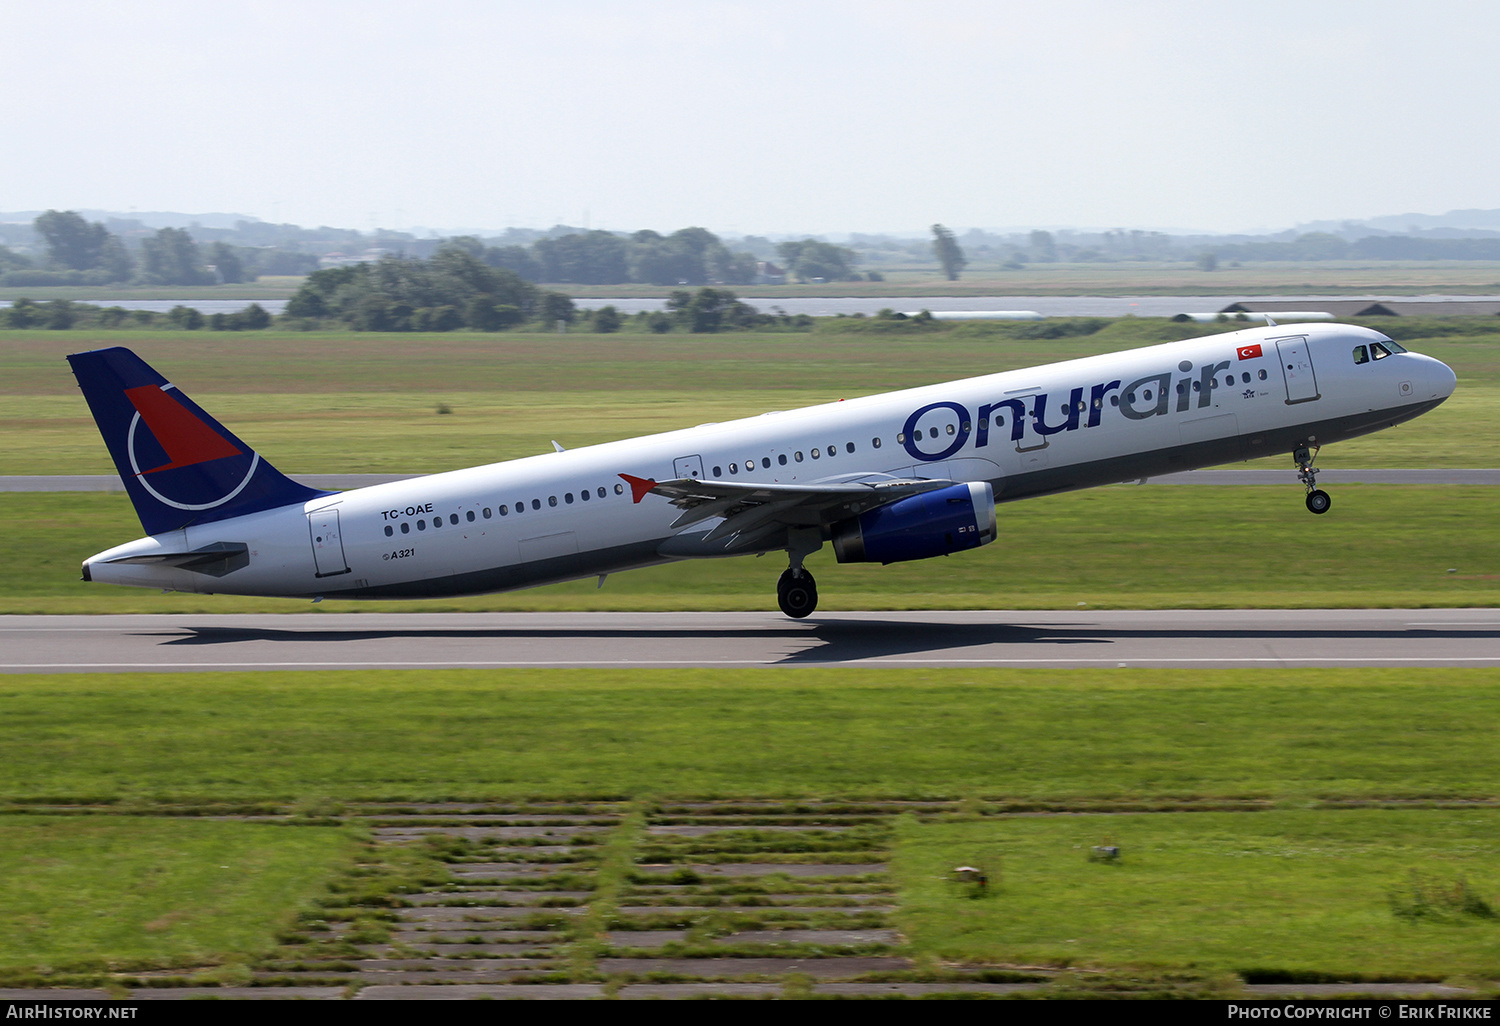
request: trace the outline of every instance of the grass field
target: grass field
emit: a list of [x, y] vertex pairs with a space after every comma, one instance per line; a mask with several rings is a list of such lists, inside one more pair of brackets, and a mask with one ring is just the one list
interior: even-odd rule
[[631, 671], [412, 671], [2, 676], [0, 741], [7, 763], [0, 801], [248, 801], [482, 799], [685, 796], [979, 797], [1087, 808], [1097, 802], [1490, 800], [1500, 777], [1500, 674], [1493, 670], [1148, 670], [1070, 671], [805, 668], [796, 670], [657, 670], [647, 679]]
[[[1181, 971], [1235, 973], [1252, 982], [1329, 979], [1488, 978], [1500, 963], [1500, 924], [1478, 907], [1466, 912], [1449, 898], [1458, 886], [1500, 900], [1500, 811], [1468, 810], [1212, 813], [1038, 817], [942, 824], [904, 824], [896, 864], [906, 900], [902, 923], [916, 946], [946, 960], [1039, 965], [1131, 964]], [[985, 862], [995, 884], [984, 894], [950, 882], [952, 866]], [[1118, 863], [1088, 861], [1093, 846], [1119, 846]]]
[[[863, 801], [959, 798], [951, 814], [900, 820], [892, 857], [908, 950], [920, 962], [1076, 967], [1085, 975], [1060, 993], [1135, 986], [1155, 973], [1183, 980], [1396, 979], [1493, 980], [1499, 971], [1500, 813], [1493, 808], [1500, 771], [1500, 674], [1492, 670], [912, 670], [825, 669], [627, 672], [557, 670], [6, 676], [0, 679], [0, 746], [7, 758], [0, 803], [0, 969], [68, 965], [84, 977], [105, 967], [215, 967], [223, 982], [244, 982], [242, 967], [351, 860], [348, 832], [180, 819], [20, 816], [16, 811], [68, 802], [180, 813], [284, 805], [326, 815], [355, 800], [520, 802], [705, 798]], [[957, 864], [982, 865], [995, 883], [983, 896], [949, 881]], [[1089, 863], [1092, 845], [1120, 846], [1119, 864]], [[638, 856], [659, 863], [661, 854], [641, 838]], [[252, 870], [225, 877], [225, 864]]]
[[60, 969], [221, 966], [270, 948], [277, 931], [289, 925], [299, 908], [324, 891], [336, 865], [353, 860], [356, 842], [347, 829], [308, 827], [292, 829], [272, 825], [192, 819], [107, 817], [0, 816], [0, 971], [17, 968]]

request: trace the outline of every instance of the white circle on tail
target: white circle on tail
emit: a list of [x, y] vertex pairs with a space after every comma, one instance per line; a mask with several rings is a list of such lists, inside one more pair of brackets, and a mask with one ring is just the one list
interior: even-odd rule
[[[196, 511], [215, 508], [229, 502], [245, 488], [253, 477], [258, 466], [259, 456], [252, 450], [252, 461], [243, 479], [232, 491], [220, 498], [206, 503], [196, 504], [182, 503], [167, 497], [153, 487], [145, 478], [139, 466], [135, 449], [136, 431], [142, 416], [138, 410], [134, 415], [127, 435], [127, 451], [134, 477], [149, 494], [162, 503], [171, 507], [187, 511]], [[177, 387], [169, 383], [161, 386], [163, 391], [173, 390]]]

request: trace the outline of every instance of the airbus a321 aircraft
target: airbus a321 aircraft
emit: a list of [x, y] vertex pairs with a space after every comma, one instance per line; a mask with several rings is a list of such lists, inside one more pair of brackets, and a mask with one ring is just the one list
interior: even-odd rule
[[803, 559], [830, 542], [839, 562], [896, 562], [959, 553], [998, 538], [996, 503], [1291, 452], [1312, 513], [1326, 513], [1330, 497], [1317, 487], [1313, 457], [1321, 445], [1393, 426], [1437, 407], [1454, 391], [1456, 375], [1441, 361], [1409, 352], [1374, 329], [1321, 323], [1262, 327], [652, 435], [335, 493], [308, 488], [287, 478], [128, 349], [111, 348], [68, 357], [148, 537], [103, 551], [83, 562], [83, 579], [177, 591], [313, 598], [393, 599], [496, 592], [607, 574], [671, 561], [786, 551], [790, 562], [777, 587], [780, 607], [789, 617], [806, 617], [817, 607], [817, 590]]

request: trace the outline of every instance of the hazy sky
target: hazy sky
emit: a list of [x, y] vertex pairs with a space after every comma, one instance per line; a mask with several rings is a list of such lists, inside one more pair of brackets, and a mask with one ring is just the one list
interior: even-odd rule
[[919, 231], [938, 221], [955, 228], [1029, 226], [1278, 229], [1312, 219], [1500, 207], [1500, 135], [1493, 120], [1500, 91], [1500, 4], [1454, 0], [1248, 2], [877, 0], [231, 0], [0, 0], [1, 210], [80, 208], [235, 212], [307, 225], [463, 228], [579, 224], [628, 230], [702, 225], [721, 233]]

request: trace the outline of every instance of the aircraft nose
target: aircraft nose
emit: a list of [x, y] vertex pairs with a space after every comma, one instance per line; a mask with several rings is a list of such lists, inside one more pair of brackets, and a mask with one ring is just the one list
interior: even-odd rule
[[1433, 375], [1435, 379], [1434, 384], [1435, 393], [1445, 399], [1453, 394], [1456, 387], [1456, 374], [1448, 365], [1434, 359]]
[[1414, 357], [1411, 382], [1402, 384], [1403, 391], [1410, 387], [1414, 398], [1422, 400], [1445, 400], [1452, 395], [1456, 387], [1456, 374], [1449, 366], [1437, 359], [1421, 354], [1407, 353], [1406, 356]]

